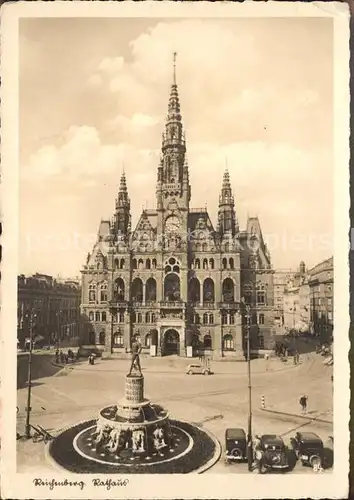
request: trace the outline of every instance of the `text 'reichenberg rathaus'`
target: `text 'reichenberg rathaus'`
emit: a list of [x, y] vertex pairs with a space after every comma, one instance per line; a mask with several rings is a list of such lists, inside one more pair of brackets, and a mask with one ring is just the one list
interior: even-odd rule
[[[250, 326], [251, 350], [271, 349], [273, 333], [273, 272], [269, 253], [263, 240], [258, 217], [248, 217], [245, 231], [239, 229], [233, 194], [228, 171], [224, 172], [220, 191], [217, 224], [213, 225], [206, 208], [192, 208], [185, 138], [182, 121], [175, 68], [163, 134], [160, 163], [157, 167], [156, 208], [143, 210], [135, 228], [131, 228], [131, 208], [126, 176], [122, 174], [112, 221], [101, 221], [96, 242], [82, 270], [82, 296], [81, 311], [87, 321], [84, 343], [99, 347], [105, 356], [129, 351], [133, 338], [139, 338], [145, 353], [154, 356], [177, 355], [189, 357], [204, 354], [216, 359], [223, 357], [245, 359], [247, 322]], [[245, 304], [251, 305], [247, 319]]]

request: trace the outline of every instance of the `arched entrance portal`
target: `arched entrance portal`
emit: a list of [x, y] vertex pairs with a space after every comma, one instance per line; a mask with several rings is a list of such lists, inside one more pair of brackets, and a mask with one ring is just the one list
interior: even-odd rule
[[168, 355], [179, 355], [180, 351], [180, 337], [178, 332], [174, 329], [170, 329], [165, 332], [164, 339], [164, 346], [163, 353], [165, 356]]

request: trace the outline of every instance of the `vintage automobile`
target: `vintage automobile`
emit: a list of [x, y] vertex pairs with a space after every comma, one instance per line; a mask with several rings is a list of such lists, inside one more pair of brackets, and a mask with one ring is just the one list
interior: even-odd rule
[[317, 434], [310, 432], [297, 432], [295, 436], [291, 440], [291, 444], [294, 451], [297, 457], [301, 461], [302, 465], [309, 465], [314, 468], [321, 467], [323, 462], [324, 456], [324, 445], [322, 440]]
[[227, 463], [236, 461], [241, 462], [247, 459], [247, 443], [246, 434], [244, 430], [240, 428], [228, 428], [225, 432], [225, 462]]
[[263, 457], [262, 464], [265, 469], [288, 469], [289, 465], [286, 447], [282, 438], [276, 435], [262, 435], [260, 439], [260, 448], [263, 453]]
[[188, 375], [199, 374], [207, 375], [211, 375], [212, 373], [209, 367], [201, 364], [189, 364], [187, 368], [186, 372]]

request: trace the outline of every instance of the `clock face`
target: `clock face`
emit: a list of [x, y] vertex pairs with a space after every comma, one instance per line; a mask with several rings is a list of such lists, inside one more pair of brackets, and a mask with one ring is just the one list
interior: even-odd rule
[[174, 216], [171, 216], [167, 218], [165, 224], [165, 233], [169, 234], [179, 232], [180, 228], [180, 221], [178, 217]]

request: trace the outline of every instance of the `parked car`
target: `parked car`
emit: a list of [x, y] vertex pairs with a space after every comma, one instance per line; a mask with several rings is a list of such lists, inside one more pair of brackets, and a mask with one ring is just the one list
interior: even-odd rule
[[322, 440], [317, 434], [310, 432], [297, 432], [295, 436], [291, 440], [291, 444], [294, 451], [297, 457], [301, 461], [302, 465], [309, 465], [314, 468], [316, 467], [322, 466], [324, 457], [324, 445]]
[[247, 443], [246, 434], [244, 430], [240, 428], [228, 428], [225, 432], [225, 459], [226, 463], [234, 461], [240, 462], [247, 459]]
[[199, 374], [207, 375], [211, 375], [212, 373], [209, 367], [201, 364], [189, 364], [186, 372], [188, 375]]
[[260, 441], [261, 441], [260, 446], [264, 454], [263, 459], [263, 464], [264, 468], [269, 469], [289, 469], [289, 464], [287, 454], [287, 450], [282, 438], [276, 435], [262, 435]]

